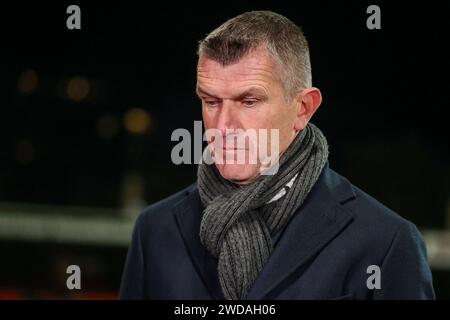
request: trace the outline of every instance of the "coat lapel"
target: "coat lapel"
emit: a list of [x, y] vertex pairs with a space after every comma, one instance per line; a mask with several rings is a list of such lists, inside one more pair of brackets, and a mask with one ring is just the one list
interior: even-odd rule
[[[327, 164], [315, 186], [314, 186], [302, 207], [295, 214], [285, 229], [275, 249], [252, 286], [246, 298], [247, 300], [268, 299], [274, 298], [303, 273], [309, 262], [352, 221], [352, 216], [349, 211], [343, 208], [342, 204], [355, 197], [349, 181], [329, 169]], [[201, 243], [199, 236], [200, 220], [202, 209], [198, 191], [194, 185], [185, 197], [174, 206], [174, 210], [176, 222], [195, 267], [212, 299], [224, 299], [218, 278], [217, 269], [217, 261]]]
[[354, 194], [349, 182], [332, 171], [326, 166], [321, 176], [303, 205], [296, 213], [288, 224], [272, 254], [251, 288], [246, 298], [247, 300], [268, 299], [273, 299], [304, 272], [310, 261], [351, 222], [352, 216], [349, 211], [343, 209], [341, 204], [353, 198]]
[[200, 198], [197, 190], [195, 186], [190, 188], [186, 197], [179, 202], [174, 206], [174, 210], [176, 222], [185, 244], [196, 269], [212, 299], [217, 299], [221, 300], [225, 299], [222, 292], [218, 278], [217, 267], [217, 261], [207, 250], [202, 244], [199, 237], [200, 225], [200, 219], [202, 211]]

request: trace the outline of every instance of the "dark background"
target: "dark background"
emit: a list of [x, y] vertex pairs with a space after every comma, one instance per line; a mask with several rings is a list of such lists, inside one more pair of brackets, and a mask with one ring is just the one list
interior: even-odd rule
[[[152, 2], [99, 2], [19, 3], [1, 6], [0, 43], [1, 57], [0, 92], [0, 202], [6, 203], [120, 209], [127, 204], [125, 181], [131, 176], [139, 181], [136, 193], [145, 204], [157, 201], [192, 183], [196, 177], [196, 165], [173, 165], [170, 158], [172, 146], [171, 132], [179, 127], [193, 131], [193, 120], [201, 120], [200, 104], [195, 95], [196, 48], [198, 40], [227, 19], [249, 10], [270, 10], [283, 14], [302, 27], [310, 45], [314, 85], [322, 90], [323, 103], [312, 120], [325, 133], [330, 145], [330, 165], [349, 180], [422, 229], [447, 230], [450, 219], [450, 182], [448, 118], [450, 83], [449, 77], [450, 1], [407, 2], [317, 1], [252, 2], [248, 1], [198, 3], [191, 1], [182, 5], [171, 1], [156, 5]], [[9, 239], [0, 239], [2, 254], [0, 270], [0, 288], [11, 297], [59, 297], [65, 294], [54, 265], [69, 260], [94, 259], [98, 270], [86, 280], [88, 289], [106, 293], [103, 297], [113, 296], [117, 292], [127, 247], [89, 246]], [[433, 271], [437, 297], [450, 298], [450, 269]], [[375, 3], [381, 7], [381, 30], [368, 30], [366, 7]], [[68, 30], [66, 9], [72, 3], [81, 7], [81, 30]], [[75, 93], [69, 93], [70, 82]], [[82, 91], [87, 82], [89, 89]]]

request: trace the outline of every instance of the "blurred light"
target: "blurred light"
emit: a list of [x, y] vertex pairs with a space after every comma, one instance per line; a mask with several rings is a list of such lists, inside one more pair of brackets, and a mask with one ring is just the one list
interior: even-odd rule
[[116, 116], [110, 115], [103, 115], [99, 120], [97, 124], [97, 132], [100, 138], [107, 140], [110, 140], [114, 138], [119, 132], [119, 121]]
[[18, 85], [18, 90], [21, 94], [26, 95], [30, 94], [36, 90], [38, 83], [38, 78], [37, 73], [33, 70], [30, 69], [23, 71], [21, 75], [19, 76]]
[[27, 165], [31, 163], [34, 160], [35, 156], [35, 148], [33, 144], [30, 141], [26, 140], [20, 140], [17, 146], [17, 151], [16, 155], [17, 159], [18, 162], [23, 165]]
[[70, 79], [67, 86], [67, 96], [72, 100], [76, 101], [80, 101], [86, 98], [88, 95], [90, 91], [90, 84], [88, 80], [82, 77], [75, 77], [71, 79]]
[[141, 174], [137, 172], [127, 172], [124, 177], [122, 184], [122, 206], [123, 204], [122, 212], [123, 216], [131, 221], [136, 220], [136, 213], [141, 212], [146, 205], [144, 198], [145, 182]]
[[135, 134], [144, 134], [149, 128], [151, 123], [151, 119], [149, 113], [142, 109], [138, 108], [134, 108], [129, 110], [125, 115], [124, 121], [125, 127], [130, 133]]

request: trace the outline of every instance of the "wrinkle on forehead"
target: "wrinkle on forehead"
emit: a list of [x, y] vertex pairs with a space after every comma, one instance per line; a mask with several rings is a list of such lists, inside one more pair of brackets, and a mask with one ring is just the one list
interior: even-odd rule
[[243, 76], [255, 74], [263, 74], [272, 75], [274, 70], [274, 65], [269, 61], [260, 58], [256, 59], [252, 57], [246, 57], [233, 64], [225, 66], [222, 66], [222, 64], [214, 60], [210, 59], [206, 57], [201, 57], [199, 63], [197, 70], [198, 75], [209, 77], [209, 74], [227, 74], [231, 73], [237, 75], [241, 75]]
[[240, 59], [238, 62], [225, 66], [218, 62], [205, 56], [200, 57], [197, 72], [197, 77], [198, 85], [215, 87], [223, 89], [228, 88], [255, 85], [266, 87], [272, 84], [275, 79], [275, 66], [270, 57], [265, 52], [255, 51]]

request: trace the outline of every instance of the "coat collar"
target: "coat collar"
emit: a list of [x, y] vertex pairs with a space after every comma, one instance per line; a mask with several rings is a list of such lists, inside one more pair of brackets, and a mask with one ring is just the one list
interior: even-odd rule
[[[355, 198], [351, 185], [347, 180], [330, 169], [327, 162], [320, 176], [304, 203], [296, 212], [284, 230], [283, 234], [273, 252], [250, 289], [246, 299], [250, 300], [274, 298], [291, 283], [293, 277], [297, 278], [302, 274], [308, 262], [312, 258], [340, 233], [345, 229], [352, 219], [351, 212], [344, 208], [343, 204]], [[200, 221], [202, 209], [197, 187], [193, 185], [188, 190], [185, 197], [174, 206], [174, 212], [177, 225], [196, 269], [213, 299], [224, 299], [218, 278], [217, 269], [217, 261], [201, 243], [199, 236]]]

